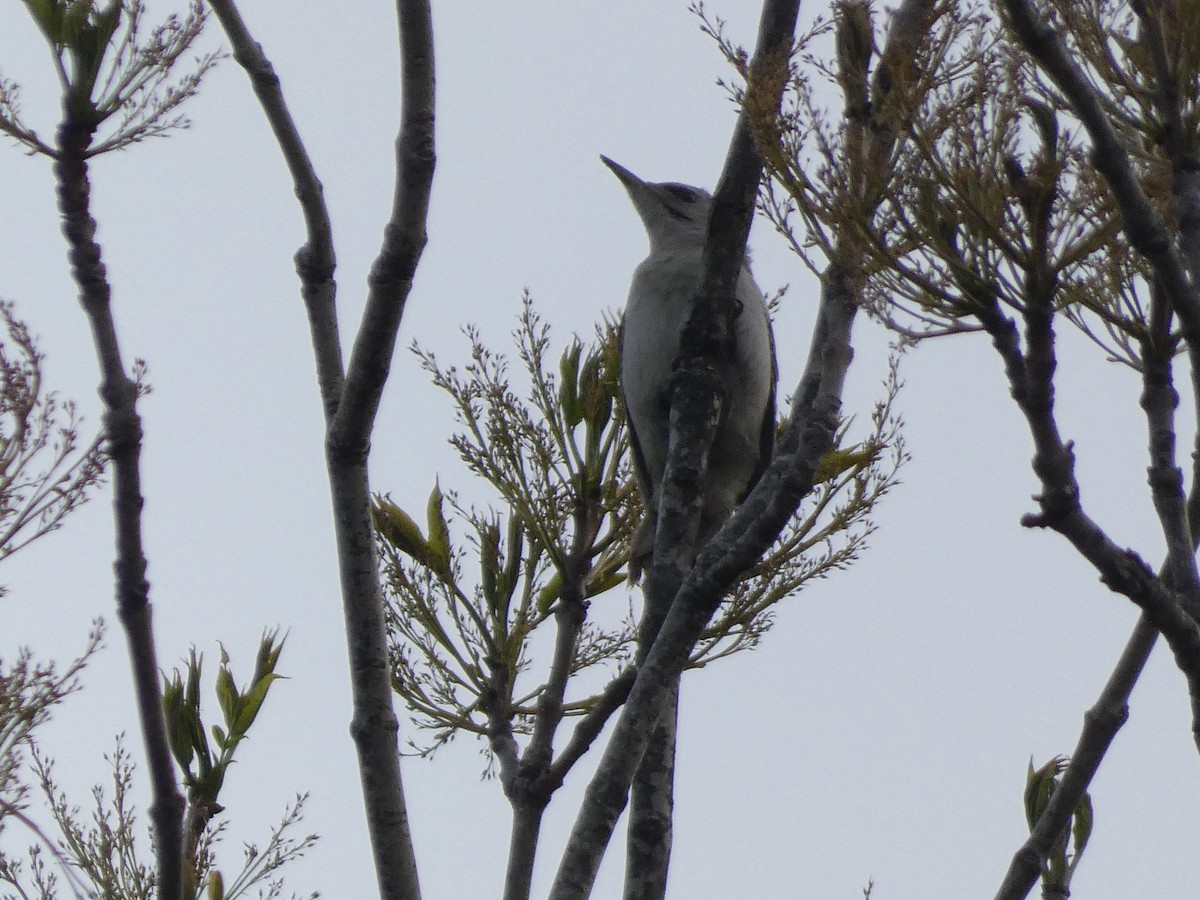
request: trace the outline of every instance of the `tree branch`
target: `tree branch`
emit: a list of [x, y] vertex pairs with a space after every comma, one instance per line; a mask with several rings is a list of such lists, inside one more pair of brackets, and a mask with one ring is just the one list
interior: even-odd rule
[[507, 866], [504, 883], [503, 900], [528, 900], [531, 893], [533, 872], [542, 819], [546, 806], [546, 802], [538, 803], [524, 797], [513, 801], [513, 817]]
[[[1172, 196], [1171, 211], [1177, 224], [1180, 253], [1194, 285], [1200, 284], [1200, 159], [1197, 154], [1195, 135], [1185, 129], [1178, 71], [1174, 71], [1167, 54], [1162, 17], [1171, 14], [1161, 5], [1136, 2], [1131, 5], [1144, 30], [1155, 73], [1155, 89], [1154, 105], [1163, 129], [1161, 141], [1171, 165], [1172, 177]], [[1168, 21], [1167, 29], [1178, 27], [1178, 21]]]
[[634, 684], [587, 792], [550, 894], [552, 900], [581, 900], [589, 895], [605, 849], [624, 805], [630, 783], [650, 738], [647, 723], [659, 714], [663, 701], [694, 644], [722, 598], [738, 576], [764, 553], [810, 489], [819, 460], [831, 447], [840, 408], [840, 393], [850, 357], [850, 329], [854, 316], [845, 275], [836, 270], [826, 275], [816, 335], [810, 348], [808, 369], [814, 382], [809, 400], [794, 407], [776, 456], [752, 492], [721, 531], [703, 549], [685, 581]]
[[330, 219], [323, 195], [323, 188], [284, 99], [279, 79], [260, 45], [253, 39], [232, 0], [208, 0], [230, 41], [234, 58], [245, 70], [289, 169], [307, 229], [307, 241], [294, 256], [300, 280], [302, 295], [309, 318], [320, 394], [327, 420], [333, 416], [341, 397], [343, 382], [343, 365], [336, 311], [335, 256]]
[[590, 496], [577, 496], [573, 519], [573, 539], [561, 569], [562, 585], [555, 617], [557, 631], [549, 675], [538, 700], [532, 736], [524, 754], [518, 758], [515, 753], [516, 744], [511, 735], [511, 713], [509, 708], [498, 710], [495, 719], [506, 729], [505, 756], [500, 757], [502, 783], [513, 810], [509, 857], [505, 883], [504, 900], [529, 900], [541, 818], [552, 794], [562, 784], [547, 777], [553, 756], [553, 740], [564, 715], [564, 700], [586, 614], [585, 587], [590, 565], [589, 551], [593, 547], [604, 514], [596, 491]]
[[125, 630], [153, 797], [150, 815], [154, 828], [157, 869], [158, 900], [181, 900], [183, 871], [183, 816], [185, 801], [178, 787], [164, 721], [141, 530], [142, 499], [140, 480], [141, 420], [136, 408], [139, 386], [126, 374], [110, 303], [111, 292], [99, 244], [95, 240], [96, 224], [91, 215], [87, 154], [96, 127], [94, 122], [80, 117], [80, 110], [68, 97], [59, 129], [55, 169], [59, 204], [74, 278], [80, 290], [80, 302], [88, 318], [101, 371], [100, 394], [106, 409], [102, 422], [113, 473], [116, 544], [116, 597], [119, 617]]
[[[642, 666], [694, 560], [708, 459], [723, 404], [723, 387], [711, 356], [694, 356], [708, 352], [702, 346], [689, 346], [689, 331], [694, 340], [704, 340], [699, 331], [715, 326], [717, 330], [710, 336], [719, 348], [728, 337], [730, 326], [723, 309], [732, 305], [720, 295], [702, 292], [681, 339], [681, 356], [674, 378], [670, 414], [668, 454], [660, 497], [654, 554], [644, 590], [644, 608], [639, 630], [635, 666]], [[649, 739], [630, 786], [632, 794], [627, 829], [627, 846], [624, 900], [660, 900], [665, 894], [672, 840], [676, 726], [681, 665], [664, 695], [658, 712], [645, 722]], [[708, 247], [716, 226], [715, 201]], [[729, 259], [730, 264], [742, 265], [741, 259]]]
[[[1081, 509], [1071, 446], [1061, 441], [1050, 409], [1022, 402], [1012, 377], [1015, 366], [1011, 354], [1015, 339], [1005, 333], [1010, 329], [998, 308], [986, 313], [991, 322], [985, 324], [1006, 361], [1016, 399], [1022, 406], [1037, 448], [1033, 467], [1043, 482], [1042, 514], [1025, 517], [1024, 524], [1035, 527], [1048, 526], [1064, 535], [1098, 570], [1104, 583], [1136, 602], [1168, 641], [1179, 667], [1188, 680], [1193, 716], [1193, 735], [1200, 748], [1200, 636], [1196, 623], [1181, 609], [1177, 597], [1132, 550], [1120, 550]], [[1004, 0], [1011, 27], [1020, 43], [1063, 92], [1090, 135], [1093, 145], [1092, 162], [1107, 182], [1122, 214], [1123, 226], [1132, 246], [1147, 259], [1155, 272], [1155, 285], [1181, 320], [1189, 345], [1200, 345], [1200, 287], [1192, 283], [1165, 220], [1142, 189], [1124, 143], [1104, 113], [1097, 92], [1071, 57], [1053, 27], [1041, 18], [1028, 0]], [[1022, 391], [1041, 390], [1033, 383], [1039, 374], [1028, 370]], [[1029, 350], [1032, 359], [1037, 348], [1031, 343]]]
[[[556, 641], [547, 682], [539, 698], [532, 736], [522, 762], [530, 774], [539, 779], [545, 774], [553, 757], [553, 740], [563, 717], [563, 705], [577, 645], [586, 617], [586, 579], [590, 569], [589, 551], [593, 547], [602, 521], [603, 512], [598, 495], [578, 497], [573, 517], [573, 532], [572, 544], [563, 565], [561, 590], [555, 615]], [[587, 490], [581, 482], [580, 489]]]
[[674, 785], [678, 714], [681, 673], [676, 673], [662, 700], [662, 707], [652, 728], [646, 749], [631, 782], [626, 839], [626, 862], [623, 896], [624, 900], [661, 900], [665, 896], [673, 841]]
[[[694, 558], [708, 457], [724, 403], [728, 403], [715, 362], [729, 356], [733, 321], [739, 309], [734, 300], [764, 165], [754, 144], [749, 107], [777, 113], [786, 73], [800, 0], [769, 1], [764, 4], [746, 91], [755, 101], [743, 103], [711, 206], [702, 262], [702, 279], [692, 312], [683, 330], [671, 393], [669, 449], [659, 501], [653, 565], [645, 587], [645, 609], [639, 633], [638, 663], [643, 662]], [[645, 724], [653, 737], [633, 782], [633, 799], [630, 807], [625, 900], [661, 900], [665, 893], [671, 845], [676, 722], [679, 685], [677, 676], [664, 697], [661, 713]]]
[[1167, 560], [1163, 568], [1169, 573], [1170, 583], [1179, 593], [1180, 603], [1192, 619], [1200, 622], [1200, 576], [1197, 572], [1194, 543], [1188, 521], [1182, 471], [1176, 461], [1175, 411], [1180, 400], [1173, 383], [1172, 360], [1175, 347], [1170, 335], [1171, 315], [1168, 305], [1157, 285], [1152, 285], [1149, 333], [1142, 343], [1143, 381], [1144, 385], [1141, 403], [1147, 419], [1149, 446], [1148, 480], [1167, 548]]
[[402, 121], [396, 144], [397, 173], [391, 217], [385, 228], [383, 245], [369, 276], [369, 293], [363, 317], [349, 361], [343, 397], [330, 428], [330, 453], [364, 453], [393, 355], [396, 336], [420, 258], [427, 240], [426, 223], [435, 162], [434, 123], [434, 44], [429, 0], [397, 0], [402, 68]]
[[1042, 864], [1061, 837], [1077, 805], [1098, 769], [1116, 733], [1127, 720], [1130, 694], [1153, 648], [1158, 632], [1144, 614], [1137, 623], [1107, 684], [1094, 705], [1084, 714], [1084, 725], [1069, 763], [1049, 803], [1033, 828], [1027, 841], [1015, 854], [995, 900], [1023, 900], [1041, 875]]
[[[702, 549], [682, 590], [678, 591], [608, 747], [621, 747], [619, 733], [623, 723], [636, 720], [634, 698], [642, 690], [670, 695], [671, 685], [643, 688], [643, 682], [655, 684], [652, 666], [678, 638], [672, 623], [685, 620], [701, 630], [734, 578], [760, 558], [811, 487], [812, 465], [831, 447], [845, 375], [852, 358], [850, 332], [856, 310], [854, 280], [859, 269], [852, 249], [827, 269], [807, 367], [793, 397], [793, 415], [774, 463], [730, 522]], [[677, 429], [674, 417], [685, 403], [694, 404], [682, 418], [695, 436], [709, 436], [699, 446], [707, 448], [719, 411], [705, 387], [717, 381], [703, 361], [719, 354], [728, 342], [730, 307], [727, 302], [741, 266], [763, 162], [753, 143], [750, 110], [765, 119], [777, 116], [798, 9], [770, 3], [764, 9], [743, 106], [714, 202], [705, 252], [705, 284], [682, 339], [682, 369], [696, 374], [678, 379], [672, 402], [672, 445], [664, 485], [670, 484]], [[861, 90], [882, 107], [889, 94], [908, 83], [913, 47], [920, 43], [936, 11], [934, 0], [906, 0], [892, 17], [882, 62], [868, 88], [864, 63]], [[867, 122], [868, 112], [848, 100], [846, 115], [859, 152], [847, 161], [859, 176], [859, 200], [867, 207], [877, 206], [886, 180], [885, 173], [900, 122]], [[582, 809], [558, 875], [554, 897], [583, 896], [593, 875], [569, 872], [572, 845], [591, 828], [602, 853], [608, 835], [624, 801], [619, 779], [600, 783], [609, 752], [587, 794], [591, 809]], [[662, 541], [668, 488], [664, 487], [655, 563], [664, 557]], [[654, 571], [647, 590], [647, 607], [656, 602]], [[675, 647], [686, 656], [695, 641], [694, 635]], [[606, 814], [601, 807], [605, 802], [616, 805]], [[690, 439], [681, 436], [679, 442], [687, 448]], [[695, 400], [685, 396], [688, 389], [695, 391]], [[654, 628], [653, 616], [644, 623]]]
[[1102, 583], [1133, 601], [1166, 638], [1178, 665], [1188, 681], [1193, 713], [1193, 733], [1200, 747], [1200, 632], [1179, 606], [1174, 593], [1165, 586], [1133, 550], [1119, 548], [1081, 508], [1079, 486], [1074, 475], [1073, 445], [1062, 442], [1053, 418], [1052, 408], [1030, 403], [1027, 364], [1020, 353], [1014, 325], [996, 305], [980, 311], [980, 318], [1005, 363], [1014, 398], [1025, 415], [1036, 449], [1033, 466], [1042, 483], [1042, 492], [1037, 498], [1042, 512], [1025, 516], [1021, 523], [1027, 527], [1049, 527], [1063, 535], [1099, 573]]
[[586, 753], [611, 717], [626, 701], [637, 676], [637, 667], [630, 666], [624, 669], [604, 688], [593, 708], [578, 721], [567, 744], [559, 753], [545, 774], [548, 782], [554, 790], [561, 785], [571, 767]]
[[418, 900], [420, 890], [400, 771], [397, 739], [399, 724], [393, 707], [378, 564], [371, 518], [367, 460], [378, 404], [389, 373], [398, 328], [426, 238], [425, 229], [434, 165], [434, 65], [431, 14], [428, 0], [397, 0], [402, 80], [402, 103], [393, 207], [381, 251], [370, 274], [368, 298], [344, 382], [341, 377], [341, 354], [333, 303], [333, 254], [319, 185], [284, 106], [276, 80], [234, 10], [232, 0], [217, 0], [218, 16], [229, 31], [238, 59], [248, 70], [293, 174], [309, 230], [309, 242], [296, 256], [310, 323], [327, 426], [326, 447], [350, 663], [354, 713], [350, 729], [358, 750], [361, 781], [381, 897], [385, 900]]
[[1125, 144], [1106, 116], [1096, 91], [1080, 68], [1071, 58], [1055, 29], [1037, 13], [1030, 0], [1004, 0], [1010, 23], [1020, 43], [1061, 90], [1088, 132], [1093, 143], [1091, 162], [1105, 178], [1121, 212], [1124, 230], [1132, 245], [1153, 267], [1173, 310], [1180, 318], [1190, 343], [1200, 345], [1200, 284], [1189, 280], [1184, 263], [1163, 217], [1142, 188]]
[[[746, 90], [754, 99], [743, 104], [711, 205], [702, 263], [702, 280], [689, 320], [683, 329], [671, 394], [669, 451], [660, 494], [653, 564], [645, 589], [645, 610], [639, 633], [639, 662], [644, 659], [693, 562], [709, 454], [725, 398], [715, 362], [728, 356], [737, 306], [734, 300], [764, 165], [754, 144], [749, 107], [775, 115], [779, 107], [790, 53], [800, 0], [767, 0], [762, 9], [755, 53]], [[660, 722], [645, 724], [654, 737], [650, 749], [637, 774], [630, 813], [625, 898], [629, 900], [659, 900], [664, 895], [670, 853], [673, 794], [675, 725], [678, 682], [665, 695]]]
[[[1149, 657], [1159, 633], [1144, 613], [1139, 619], [1101, 695], [1085, 716], [1083, 729], [1057, 788], [1024, 845], [1016, 852], [995, 900], [1023, 900], [1040, 877], [1043, 863], [1060, 839], [1078, 804], [1095, 775], [1116, 734], [1127, 720], [1129, 697]], [[1144, 399], [1151, 438], [1151, 485], [1158, 481], [1175, 482], [1175, 478], [1156, 478], [1152, 471], [1164, 462], [1156, 460], [1156, 435], [1165, 429], [1174, 439], [1170, 412], [1177, 398], [1170, 384], [1169, 312], [1160, 291], [1155, 291], [1152, 303], [1150, 335], [1143, 343]], [[1200, 494], [1200, 483], [1195, 483], [1190, 498], [1166, 499], [1168, 510], [1178, 504], [1185, 518], [1183, 525], [1192, 549], [1184, 551], [1194, 566], [1194, 535], [1200, 516], [1196, 502]], [[1173, 584], [1177, 549], [1170, 550], [1162, 567]], [[1167, 448], [1165, 463], [1173, 468], [1174, 448]], [[1160, 505], [1156, 489], [1156, 505]]]

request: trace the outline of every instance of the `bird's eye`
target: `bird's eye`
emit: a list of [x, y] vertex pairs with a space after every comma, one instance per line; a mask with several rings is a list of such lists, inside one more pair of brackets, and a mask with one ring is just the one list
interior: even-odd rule
[[694, 203], [699, 197], [696, 191], [683, 185], [670, 184], [664, 185], [664, 189], [677, 199], [689, 203]]

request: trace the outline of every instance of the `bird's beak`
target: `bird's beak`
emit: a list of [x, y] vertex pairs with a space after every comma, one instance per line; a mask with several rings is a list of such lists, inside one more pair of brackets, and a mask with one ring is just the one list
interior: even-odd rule
[[643, 180], [630, 171], [606, 156], [601, 155], [600, 158], [605, 165], [610, 169], [628, 190], [646, 184]]

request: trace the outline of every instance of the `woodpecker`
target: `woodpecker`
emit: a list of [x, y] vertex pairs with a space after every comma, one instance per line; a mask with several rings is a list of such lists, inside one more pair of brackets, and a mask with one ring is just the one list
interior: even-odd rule
[[[679, 356], [682, 331], [691, 314], [702, 276], [702, 258], [712, 197], [705, 190], [684, 184], [647, 182], [605, 156], [600, 158], [622, 183], [646, 228], [651, 252], [634, 271], [620, 330], [620, 384], [628, 420], [634, 472], [646, 512], [632, 540], [630, 579], [635, 582], [650, 560], [654, 545], [659, 498], [668, 453], [670, 391], [674, 361]], [[777, 370], [773, 337], [765, 297], [744, 264], [734, 293], [740, 307], [733, 322], [732, 353], [717, 365], [726, 393], [708, 462], [698, 540], [703, 543], [717, 531], [758, 480], [770, 460], [775, 436], [775, 393]]]

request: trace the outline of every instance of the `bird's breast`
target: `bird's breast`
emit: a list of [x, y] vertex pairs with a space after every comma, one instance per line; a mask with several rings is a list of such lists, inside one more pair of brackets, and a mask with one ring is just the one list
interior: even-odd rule
[[674, 359], [678, 356], [682, 331], [690, 315], [698, 282], [698, 259], [694, 265], [665, 265], [660, 261], [643, 263], [635, 272], [625, 310], [622, 340], [622, 379], [628, 400], [647, 399], [668, 389]]

